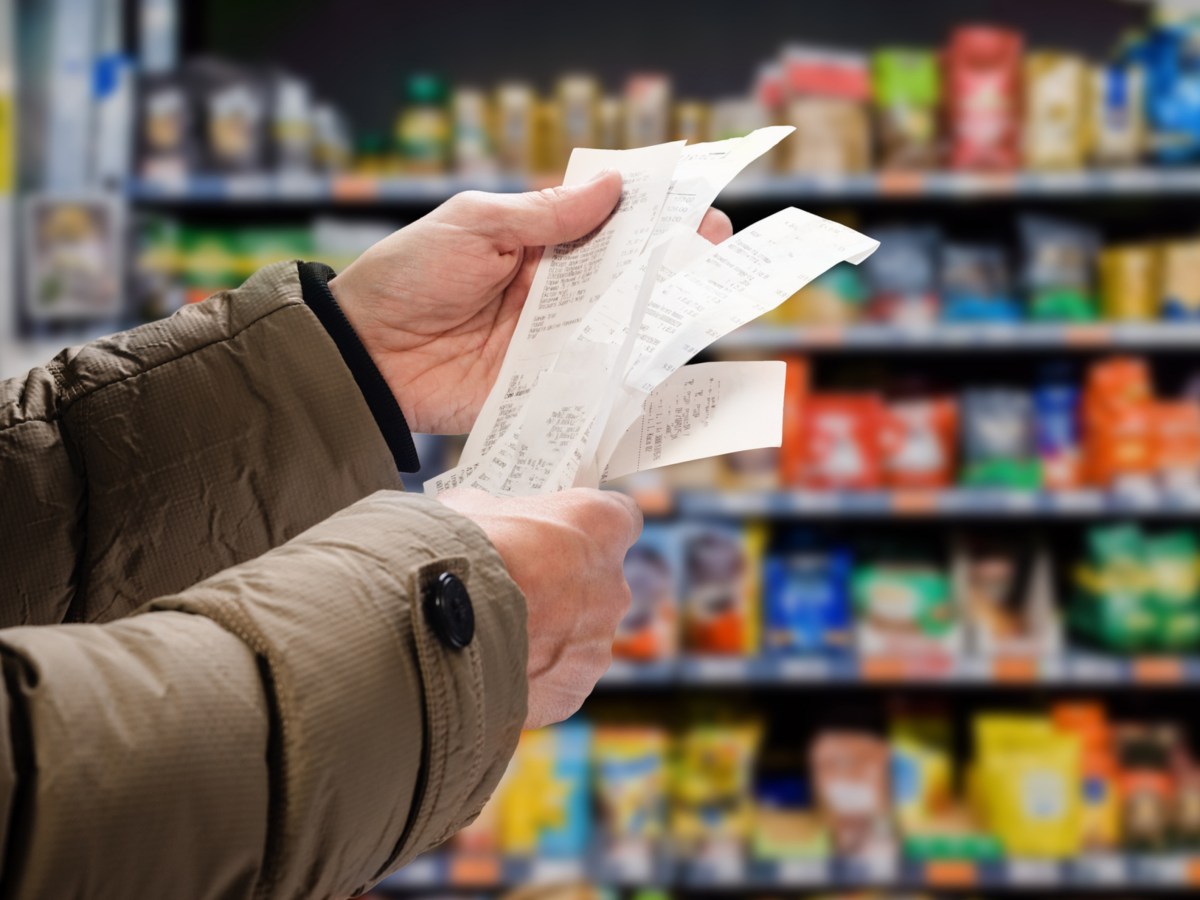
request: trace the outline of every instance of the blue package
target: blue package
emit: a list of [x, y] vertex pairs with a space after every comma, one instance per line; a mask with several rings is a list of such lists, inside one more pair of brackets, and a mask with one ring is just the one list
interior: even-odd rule
[[849, 596], [851, 557], [848, 551], [837, 550], [785, 553], [768, 556], [764, 566], [764, 644], [767, 652], [780, 654], [833, 652], [848, 649], [852, 640], [852, 613]]
[[1200, 23], [1194, 19], [1187, 19], [1156, 28], [1128, 51], [1128, 57], [1142, 66], [1146, 74], [1146, 114], [1152, 135], [1151, 142], [1154, 157], [1164, 163], [1185, 163], [1200, 158]]
[[1014, 322], [1022, 319], [1021, 308], [1011, 291], [1007, 258], [1003, 247], [985, 244], [948, 243], [943, 246], [941, 260], [942, 317], [944, 321], [965, 323], [984, 322]]

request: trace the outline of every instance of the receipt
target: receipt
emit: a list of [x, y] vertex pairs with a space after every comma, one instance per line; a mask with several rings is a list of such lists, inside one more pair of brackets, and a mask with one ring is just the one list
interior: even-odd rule
[[744, 450], [781, 446], [786, 363], [775, 361], [707, 363], [683, 366], [650, 393], [642, 412], [617, 443], [604, 476], [604, 481], [649, 469]]

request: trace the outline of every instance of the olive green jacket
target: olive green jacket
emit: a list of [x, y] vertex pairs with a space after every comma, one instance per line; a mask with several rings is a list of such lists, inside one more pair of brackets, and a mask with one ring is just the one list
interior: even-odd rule
[[[513, 751], [527, 706], [525, 604], [493, 547], [477, 527], [433, 500], [402, 493], [392, 457], [334, 344], [303, 302], [295, 264], [265, 268], [241, 287], [150, 325], [64, 353], [43, 368], [0, 385], [0, 898], [339, 898], [358, 893], [468, 823], [489, 796]], [[465, 580], [476, 612], [475, 638], [464, 650], [450, 650], [434, 635], [419, 601], [424, 586], [447, 570]]]

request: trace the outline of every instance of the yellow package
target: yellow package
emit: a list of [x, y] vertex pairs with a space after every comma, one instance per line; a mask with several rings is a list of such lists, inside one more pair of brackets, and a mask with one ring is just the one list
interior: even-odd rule
[[665, 832], [667, 753], [668, 740], [666, 731], [660, 728], [631, 726], [611, 726], [597, 728], [592, 745], [593, 776], [602, 829], [606, 837], [616, 845], [623, 845], [633, 842], [651, 842], [660, 839]]
[[1001, 842], [1009, 856], [1024, 858], [1063, 859], [1079, 854], [1081, 847], [1081, 812], [1080, 808], [1081, 744], [1077, 735], [1057, 732], [1048, 719], [1008, 716], [981, 716], [976, 722], [978, 758], [975, 790], [982, 793], [986, 824]]
[[1154, 244], [1110, 246], [1101, 252], [1099, 258], [1099, 278], [1102, 314], [1107, 319], [1115, 321], [1134, 321], [1155, 319], [1159, 316], [1161, 300], [1160, 278], [1161, 262], [1161, 250]]
[[676, 842], [685, 848], [705, 841], [718, 840], [746, 841], [750, 837], [753, 824], [753, 770], [762, 728], [756, 723], [743, 721], [735, 724], [700, 723], [689, 727], [677, 741], [671, 790], [671, 832]]
[[929, 827], [953, 803], [953, 766], [950, 748], [950, 722], [945, 718], [897, 719], [892, 726], [890, 736], [892, 800], [896, 816], [904, 832], [915, 832]]
[[1025, 166], [1034, 169], [1074, 169], [1084, 166], [1090, 144], [1088, 115], [1089, 69], [1082, 57], [1056, 52], [1034, 52], [1027, 55], [1024, 65], [1024, 106], [1023, 151]]

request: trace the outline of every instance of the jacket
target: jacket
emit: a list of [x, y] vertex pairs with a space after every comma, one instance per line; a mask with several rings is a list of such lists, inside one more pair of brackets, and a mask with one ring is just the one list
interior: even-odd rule
[[[65, 353], [24, 377], [0, 383], [0, 865], [0, 898], [337, 898], [359, 893], [471, 821], [493, 789], [516, 745], [527, 704], [525, 602], [487, 538], [473, 523], [425, 497], [402, 494], [395, 461], [335, 344], [304, 301], [295, 263], [264, 268], [244, 285], [160, 321]], [[477, 621], [472, 642], [458, 651], [439, 639], [422, 598], [447, 571], [463, 579]]]

